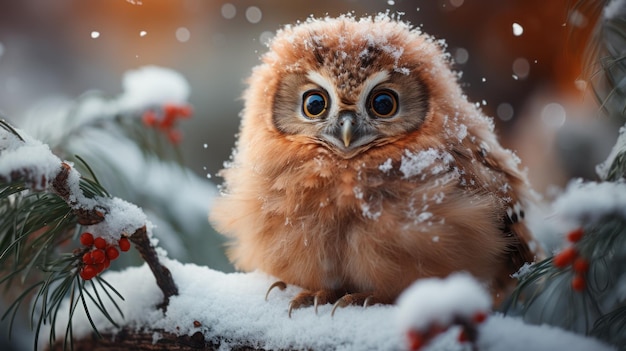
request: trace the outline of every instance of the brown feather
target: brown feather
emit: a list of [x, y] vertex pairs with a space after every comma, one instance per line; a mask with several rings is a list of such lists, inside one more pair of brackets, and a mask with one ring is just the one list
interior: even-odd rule
[[[494, 134], [492, 122], [465, 98], [442, 50], [434, 40], [403, 23], [386, 17], [360, 20], [348, 17], [335, 19], [313, 20], [281, 30], [248, 81], [240, 136], [232, 165], [221, 173], [225, 181], [223, 194], [214, 204], [210, 217], [216, 228], [233, 239], [228, 255], [239, 268], [247, 271], [260, 269], [286, 282], [313, 291], [372, 292], [383, 302], [392, 303], [401, 291], [416, 279], [434, 276], [442, 277], [459, 270], [469, 271], [489, 285], [496, 295], [512, 283], [510, 275], [522, 264], [534, 258], [527, 244], [532, 239], [520, 218], [512, 222], [509, 208], [528, 202], [528, 186], [513, 154], [499, 145]], [[337, 108], [357, 111], [371, 75], [383, 71], [389, 73], [385, 85], [398, 91], [401, 106], [395, 121], [369, 121], [380, 135], [376, 139], [349, 152], [342, 150], [320, 137], [323, 122], [309, 122], [298, 116], [301, 86], [313, 84], [307, 74], [314, 72], [334, 85], [329, 95], [338, 96]]]

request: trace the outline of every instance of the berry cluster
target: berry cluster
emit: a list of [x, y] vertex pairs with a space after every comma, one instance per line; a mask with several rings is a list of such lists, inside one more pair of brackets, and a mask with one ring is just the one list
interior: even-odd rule
[[582, 238], [584, 234], [583, 228], [580, 228], [568, 233], [567, 237], [568, 241], [572, 244], [563, 250], [553, 258], [553, 265], [558, 268], [563, 269], [571, 266], [574, 273], [574, 276], [571, 283], [572, 289], [579, 292], [584, 290], [586, 286], [586, 281], [585, 276], [589, 269], [589, 261], [580, 255], [579, 251], [575, 246]]
[[89, 249], [89, 250], [82, 255], [82, 265], [79, 274], [84, 280], [90, 280], [110, 266], [110, 262], [118, 258], [120, 254], [119, 251], [127, 252], [131, 246], [129, 239], [125, 237], [120, 238], [116, 246], [109, 244], [101, 237], [94, 238], [93, 234], [86, 232], [80, 236], [80, 241], [82, 245]]
[[191, 106], [185, 105], [165, 104], [162, 109], [162, 113], [158, 114], [153, 110], [149, 110], [144, 113], [142, 117], [142, 121], [146, 126], [155, 128], [166, 134], [169, 140], [173, 144], [178, 144], [182, 138], [181, 132], [177, 129], [175, 129], [175, 124], [178, 119], [185, 118], [189, 118], [193, 113]]
[[[460, 343], [471, 342], [475, 342], [477, 338], [477, 326], [482, 323], [487, 319], [487, 313], [483, 312], [476, 312], [470, 319], [461, 317], [454, 318], [452, 325], [461, 325], [461, 331], [458, 336], [458, 340]], [[409, 349], [413, 351], [421, 350], [426, 345], [441, 333], [445, 332], [448, 328], [437, 324], [433, 324], [425, 331], [409, 330], [407, 334]]]

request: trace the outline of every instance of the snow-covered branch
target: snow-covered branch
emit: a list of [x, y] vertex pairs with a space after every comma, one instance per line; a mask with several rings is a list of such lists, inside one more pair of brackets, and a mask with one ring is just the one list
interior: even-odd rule
[[[111, 197], [94, 181], [87, 181], [70, 163], [62, 161], [52, 153], [48, 147], [25, 133], [2, 122], [3, 127], [0, 131], [0, 184], [24, 183], [23, 191], [49, 192], [57, 195], [65, 201], [76, 217], [78, 224], [85, 226], [85, 232], [104, 241], [103, 247], [96, 246], [93, 251], [89, 251], [93, 246], [93, 238], [87, 243], [83, 242], [85, 254], [103, 250], [107, 253], [105, 257], [111, 260], [117, 258], [117, 253], [109, 254], [108, 247], [112, 247], [126, 237], [135, 244], [143, 258], [149, 265], [164, 295], [164, 300], [160, 306], [166, 308], [169, 298], [177, 293], [177, 289], [167, 268], [161, 265], [155, 249], [150, 240], [148, 231], [151, 226], [143, 212], [137, 206], [115, 197]], [[87, 266], [104, 264], [104, 262], [91, 262], [83, 257], [83, 264], [77, 265], [82, 272]], [[92, 274], [80, 275], [85, 279], [91, 279]], [[94, 275], [101, 272], [105, 267], [100, 266]]]

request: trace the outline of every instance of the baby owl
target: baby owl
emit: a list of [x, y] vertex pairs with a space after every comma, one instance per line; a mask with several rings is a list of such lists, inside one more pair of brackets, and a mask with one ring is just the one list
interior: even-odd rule
[[440, 43], [406, 23], [385, 15], [358, 19], [351, 16], [310, 20], [278, 31], [260, 65], [254, 68], [246, 91], [239, 138], [232, 160], [220, 174], [224, 179], [222, 195], [214, 202], [210, 217], [216, 229], [233, 239], [228, 254], [239, 270], [261, 270], [281, 280], [269, 288], [293, 284], [305, 289], [292, 300], [289, 309], [334, 302], [336, 307], [356, 303], [393, 303], [399, 294], [415, 280], [425, 277], [444, 277], [455, 271], [467, 271], [486, 283], [495, 297], [512, 284], [511, 275], [524, 263], [534, 260], [529, 232], [522, 221], [529, 191], [525, 175], [519, 171], [517, 158], [497, 142], [492, 121], [464, 96]]

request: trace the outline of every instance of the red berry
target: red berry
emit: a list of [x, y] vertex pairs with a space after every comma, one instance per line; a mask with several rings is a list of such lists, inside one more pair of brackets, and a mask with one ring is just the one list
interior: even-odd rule
[[121, 251], [125, 252], [130, 250], [131, 245], [129, 239], [125, 237], [121, 237], [119, 241], [119, 247]]
[[98, 237], [94, 239], [94, 246], [99, 249], [104, 249], [107, 247], [107, 243], [102, 237]]
[[98, 263], [100, 264], [94, 264], [93, 266], [97, 274], [102, 272], [105, 268], [105, 267], [103, 263]]
[[86, 252], [82, 257], [82, 259], [83, 263], [88, 264], [93, 264], [94, 262], [93, 257], [91, 252]]
[[589, 261], [581, 257], [580, 257], [575, 260], [573, 264], [573, 268], [575, 272], [581, 274], [586, 273], [589, 269]]
[[157, 121], [157, 118], [154, 112], [152, 111], [147, 111], [143, 114], [142, 118], [142, 122], [147, 126], [151, 126], [150, 127], [155, 125]]
[[119, 258], [119, 251], [114, 247], [110, 246], [106, 248], [106, 255], [109, 260], [115, 260], [118, 256]]
[[80, 237], [80, 241], [83, 246], [89, 246], [93, 245], [94, 242], [94, 238], [92, 234], [87, 232], [84, 232]]
[[97, 273], [95, 268], [91, 265], [85, 265], [81, 270], [79, 274], [81, 278], [85, 280], [89, 280], [96, 276]]
[[409, 330], [407, 334], [408, 344], [409, 344], [409, 348], [411, 351], [415, 351], [419, 350], [424, 346], [425, 342], [424, 338], [422, 334], [418, 332], [413, 330]]
[[95, 249], [97, 250], [92, 251], [91, 255], [93, 259], [93, 263], [97, 264], [101, 264], [105, 262], [106, 256], [104, 251], [100, 249]]
[[173, 129], [169, 129], [167, 132], [167, 136], [169, 141], [173, 144], [175, 144], [175, 145], [180, 143], [182, 139], [182, 134], [180, 131]]
[[584, 234], [584, 232], [582, 228], [579, 228], [567, 234], [567, 237], [570, 242], [575, 243], [579, 241], [581, 241], [580, 240]]
[[571, 284], [574, 291], [581, 292], [585, 289], [586, 285], [586, 282], [583, 276], [581, 275], [575, 275], [573, 279]]
[[558, 267], [559, 268], [563, 268], [573, 263], [573, 261], [577, 258], [578, 254], [577, 250], [573, 247], [570, 246], [562, 251], [554, 257], [553, 262], [554, 266]]
[[110, 264], [110, 259], [107, 257], [105, 257], [105, 260], [103, 264], [104, 265], [104, 269], [105, 269], [109, 268]]
[[177, 107], [175, 106], [165, 106], [164, 109], [164, 115], [158, 126], [161, 130], [169, 130], [173, 128], [175, 123], [177, 119]]
[[178, 107], [178, 114], [182, 117], [184, 118], [189, 117], [193, 114], [193, 108], [189, 105], [182, 105]]
[[163, 111], [165, 115], [172, 116], [176, 116], [179, 112], [180, 107], [178, 105], [174, 104], [167, 104], [163, 105]]
[[478, 324], [482, 323], [486, 320], [487, 316], [487, 314], [483, 312], [478, 312], [473, 315], [472, 320], [473, 322]]
[[462, 343], [469, 341], [469, 337], [467, 332], [463, 327], [460, 332], [458, 336], [458, 340], [461, 344]]

